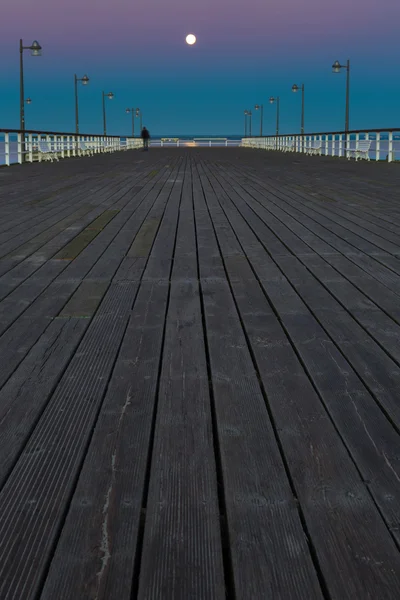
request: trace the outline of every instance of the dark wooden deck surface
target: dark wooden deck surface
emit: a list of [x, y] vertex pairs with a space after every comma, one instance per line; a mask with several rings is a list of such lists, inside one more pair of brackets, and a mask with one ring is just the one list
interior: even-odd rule
[[245, 600], [399, 600], [400, 591], [400, 172], [398, 165], [350, 163], [336, 159], [266, 153], [241, 149], [178, 149], [125, 153], [0, 170], [0, 600], [219, 600], [224, 598]]

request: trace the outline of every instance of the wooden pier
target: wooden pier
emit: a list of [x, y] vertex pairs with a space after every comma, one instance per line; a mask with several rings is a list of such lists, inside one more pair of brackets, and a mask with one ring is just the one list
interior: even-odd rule
[[0, 600], [399, 600], [400, 591], [400, 169], [397, 164], [349, 162], [345, 160], [233, 148], [134, 151], [0, 169]]

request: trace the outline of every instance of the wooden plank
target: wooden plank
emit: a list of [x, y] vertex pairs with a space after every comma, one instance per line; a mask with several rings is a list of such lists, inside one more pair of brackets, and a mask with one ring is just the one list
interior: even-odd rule
[[[239, 598], [295, 597], [323, 598], [297, 510], [296, 500], [290, 485], [264, 399], [226, 279], [201, 278], [201, 286], [207, 330], [206, 335], [210, 361], [222, 472], [235, 592]], [[207, 202], [212, 201], [212, 192], [201, 179]], [[226, 254], [231, 261], [241, 261], [239, 257]], [[223, 239], [227, 241], [228, 229], [225, 224]], [[201, 268], [203, 258], [200, 250], [199, 259]], [[232, 246], [228, 240], [227, 249]], [[209, 232], [213, 228], [210, 221]], [[217, 248], [214, 238], [213, 245]]]
[[158, 229], [160, 223], [160, 219], [154, 218], [148, 218], [143, 224], [137, 235], [134, 240], [128, 252], [127, 257], [130, 258], [134, 258], [147, 257], [150, 251]]
[[[344, 598], [363, 597], [395, 597], [392, 592], [397, 586], [399, 554], [391, 536], [367, 491], [336, 430], [326, 415], [325, 409], [291, 347], [280, 342], [273, 344], [259, 342], [260, 319], [256, 318], [252, 334], [248, 329], [249, 336], [279, 435], [300, 504], [327, 588], [332, 596]], [[228, 200], [225, 194], [224, 204], [245, 249], [249, 238], [250, 247], [254, 250], [254, 235], [234, 210], [228, 210]], [[263, 285], [276, 310], [281, 312], [283, 293], [276, 302], [267, 280], [263, 280]], [[362, 566], [351, 548], [360, 548], [369, 556], [368, 565]], [[244, 325], [249, 320], [248, 299], [248, 280], [242, 305]], [[301, 323], [304, 318], [302, 314], [294, 314], [292, 303], [285, 317]], [[302, 398], [301, 413], [293, 410], [293, 396]], [[365, 518], [369, 524], [368, 530], [358, 527]], [[267, 331], [269, 340], [274, 327], [269, 321]], [[336, 547], [338, 552], [333, 553], [329, 538]], [[278, 365], [274, 372], [270, 373], [271, 364]], [[345, 536], [342, 526], [346, 522]], [[276, 318], [270, 308], [270, 315]], [[275, 319], [275, 327], [280, 327]]]
[[132, 586], [137, 584], [137, 567], [140, 556], [140, 542], [144, 512], [142, 508], [152, 436], [165, 317], [169, 288], [168, 283], [141, 285], [131, 316], [80, 476], [41, 596], [45, 600], [91, 597], [129, 600]]
[[138, 598], [170, 597], [201, 598], [225, 598], [223, 574], [221, 544], [219, 527], [217, 490], [208, 389], [208, 380], [203, 338], [199, 297], [194, 283], [174, 282], [171, 286], [171, 298], [167, 321], [152, 460]]
[[[27, 589], [31, 595], [38, 593], [42, 578], [47, 569], [63, 518], [98, 414], [116, 356], [127, 325], [130, 311], [137, 289], [137, 283], [112, 285], [56, 390], [0, 494], [0, 528], [4, 542], [0, 550], [0, 595], [6, 597], [11, 594], [22, 597]], [[94, 355], [91, 349], [94, 345], [98, 350]], [[17, 486], [19, 495], [14, 494]]]
[[77, 236], [59, 252], [54, 257], [55, 260], [72, 260], [78, 256], [89, 244], [112, 218], [116, 215], [118, 211], [105, 211], [102, 215], [95, 220], [92, 224], [88, 226]]
[[[151, 466], [139, 584], [138, 598], [175, 597], [204, 599], [225, 597], [222, 551], [220, 534], [217, 484], [208, 379], [197, 276], [192, 200], [186, 191], [190, 183], [190, 173], [187, 169], [177, 183], [183, 189], [172, 276], [170, 302], [168, 308]], [[186, 265], [190, 279], [182, 280], [182, 264]], [[172, 201], [179, 197], [176, 190]]]
[[58, 318], [76, 317], [77, 318], [90, 318], [94, 314], [108, 287], [108, 283], [103, 282], [83, 281], [71, 298], [58, 315]]
[[[90, 321], [82, 319], [58, 319], [51, 323], [24, 360], [0, 391], [0, 488], [1, 488], [25, 445], [61, 376]], [[22, 349], [19, 344], [18, 350]]]

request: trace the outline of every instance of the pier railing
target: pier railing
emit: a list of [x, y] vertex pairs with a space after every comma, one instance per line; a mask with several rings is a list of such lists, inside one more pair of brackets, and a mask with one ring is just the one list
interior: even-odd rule
[[194, 138], [165, 137], [159, 138], [151, 139], [150, 144], [153, 147], [228, 147], [241, 145], [242, 140], [240, 138], [236, 139], [231, 139], [224, 137], [210, 137]]
[[49, 151], [56, 154], [60, 158], [64, 158], [84, 155], [89, 151], [94, 154], [105, 152], [111, 152], [141, 147], [141, 140], [137, 138], [84, 134], [44, 131], [25, 131], [6, 129], [0, 129], [0, 165], [10, 165], [15, 163], [34, 162], [39, 160], [39, 143], [45, 142]]
[[370, 160], [392, 162], [400, 159], [400, 128], [392, 129], [375, 129], [333, 132], [324, 132], [258, 137], [244, 137], [241, 146], [261, 149], [288, 152], [297, 152], [309, 154], [321, 154], [327, 156], [353, 158], [351, 157], [366, 158]]

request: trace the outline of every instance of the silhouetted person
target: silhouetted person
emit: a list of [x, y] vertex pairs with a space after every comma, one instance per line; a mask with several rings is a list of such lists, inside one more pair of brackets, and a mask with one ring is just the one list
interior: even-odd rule
[[150, 134], [146, 127], [143, 127], [142, 130], [141, 135], [143, 142], [143, 150], [148, 150], [150, 135]]

